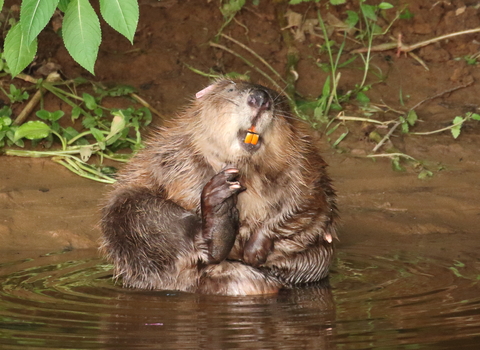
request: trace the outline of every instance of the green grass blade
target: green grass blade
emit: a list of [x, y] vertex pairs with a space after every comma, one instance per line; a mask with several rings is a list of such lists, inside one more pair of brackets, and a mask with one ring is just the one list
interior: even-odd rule
[[47, 24], [51, 18], [58, 4], [59, 0], [23, 0], [22, 3], [20, 13], [20, 21], [22, 24], [22, 30], [28, 44], [32, 42], [37, 37], [40, 32]]
[[26, 41], [21, 27], [21, 23], [18, 23], [10, 29], [5, 39], [4, 46], [4, 57], [10, 70], [12, 77], [16, 76], [32, 62], [37, 50], [37, 40], [35, 40], [28, 45]]
[[101, 39], [101, 33], [99, 19], [88, 0], [73, 0], [68, 6], [66, 10], [63, 22], [63, 37], [66, 48], [73, 59], [94, 75], [94, 65], [96, 60]]
[[124, 36], [133, 44], [133, 40], [139, 18], [139, 8], [137, 0], [100, 0], [100, 10], [103, 17], [110, 26]]

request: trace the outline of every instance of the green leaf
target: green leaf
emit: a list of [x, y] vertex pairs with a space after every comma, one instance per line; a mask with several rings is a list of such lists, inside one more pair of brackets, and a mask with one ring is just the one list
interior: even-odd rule
[[65, 13], [67, 8], [71, 1], [72, 0], [60, 0], [57, 6], [58, 6], [59, 10]]
[[15, 142], [22, 138], [26, 138], [32, 140], [40, 139], [45, 138], [50, 134], [51, 130], [48, 125], [41, 121], [30, 121], [26, 123], [18, 127], [18, 128], [15, 132], [14, 139], [13, 141]]
[[86, 106], [89, 110], [94, 110], [96, 107], [97, 109], [97, 103], [94, 97], [91, 95], [87, 93], [83, 93], [82, 97], [84, 101]]
[[359, 17], [357, 13], [353, 11], [349, 10], [346, 11], [348, 18], [347, 16], [347, 20], [344, 22], [350, 27], [348, 28], [352, 28], [355, 27], [359, 20]]
[[404, 133], [408, 133], [409, 131], [409, 125], [405, 118], [404, 117], [400, 117], [399, 119], [401, 123], [402, 132]]
[[346, 3], [346, 0], [330, 0], [330, 3], [333, 5], [340, 5]]
[[221, 11], [223, 15], [223, 16], [228, 17], [235, 15], [236, 13], [242, 9], [245, 4], [246, 0], [230, 0], [221, 7]]
[[414, 126], [414, 125], [418, 119], [418, 117], [415, 111], [414, 110], [410, 110], [407, 115], [406, 121], [407, 119], [408, 124], [410, 124], [410, 126]]
[[410, 11], [408, 8], [401, 12], [401, 14], [399, 16], [400, 19], [404, 19], [408, 20], [414, 17], [414, 14], [410, 12]]
[[0, 11], [3, 9], [4, 1], [5, 0], [0, 0]]
[[17, 75], [30, 64], [33, 60], [37, 50], [37, 41], [35, 40], [28, 45], [23, 34], [21, 23], [16, 23], [9, 31], [5, 39], [4, 46], [4, 57], [10, 70], [10, 74], [14, 77]]
[[22, 24], [22, 30], [27, 43], [28, 44], [32, 42], [45, 27], [51, 18], [58, 4], [59, 0], [23, 0], [21, 5], [20, 14], [20, 21]]
[[133, 40], [138, 23], [139, 17], [139, 6], [137, 0], [100, 0], [100, 10], [103, 17], [110, 26], [124, 36], [133, 44]]
[[70, 126], [64, 129], [63, 128], [62, 136], [68, 141], [80, 134], [79, 133], [76, 129]]
[[429, 178], [433, 176], [433, 172], [426, 169], [423, 169], [418, 175], [418, 179], [422, 179], [421, 180]]
[[60, 119], [64, 114], [64, 112], [60, 110], [54, 111], [56, 112], [51, 112], [44, 110], [40, 110], [36, 112], [37, 117], [41, 118], [39, 119], [48, 120], [54, 122]]
[[373, 21], [377, 21], [377, 17], [375, 13], [376, 9], [376, 7], [372, 5], [362, 4], [360, 6], [362, 12], [365, 17]]
[[400, 161], [400, 157], [393, 157], [392, 160], [392, 169], [395, 171], [397, 171], [402, 172], [407, 170], [401, 165]]
[[470, 117], [475, 120], [480, 121], [480, 115], [475, 113], [472, 113]]
[[378, 5], [378, 6], [380, 9], [385, 10], [390, 9], [394, 7], [392, 4], [385, 2], [383, 2]]
[[76, 106], [72, 108], [71, 115], [71, 120], [73, 121], [75, 120], [79, 117], [82, 112], [81, 108], [78, 106]]
[[356, 96], [356, 100], [360, 102], [363, 105], [367, 105], [370, 101], [370, 100], [365, 93], [361, 92], [358, 92]]
[[289, 3], [289, 5], [294, 5], [299, 4], [305, 1], [309, 1], [307, 0], [290, 0]]
[[97, 142], [101, 142], [105, 141], [105, 137], [101, 130], [100, 130], [96, 128], [90, 128], [90, 130], [92, 134], [96, 140]]
[[331, 89], [330, 88], [330, 76], [327, 76], [326, 81], [325, 79], [324, 85], [322, 91], [322, 96], [329, 96], [330, 94]]
[[82, 124], [85, 128], [89, 129], [97, 125], [97, 122], [95, 118], [91, 116], [90, 116], [83, 118]]
[[464, 120], [463, 117], [459, 116], [458, 116], [454, 118], [453, 122], [454, 126], [456, 124], [460, 124], [451, 128], [451, 132], [454, 139], [457, 139], [460, 134], [462, 125]]
[[63, 22], [63, 37], [65, 46], [72, 58], [91, 73], [94, 74], [94, 65], [96, 60], [101, 39], [101, 33], [99, 20], [94, 10], [88, 0], [72, 0], [66, 10]]
[[5, 117], [10, 117], [12, 113], [12, 111], [10, 107], [9, 106], [5, 106], [0, 109], [0, 118]]

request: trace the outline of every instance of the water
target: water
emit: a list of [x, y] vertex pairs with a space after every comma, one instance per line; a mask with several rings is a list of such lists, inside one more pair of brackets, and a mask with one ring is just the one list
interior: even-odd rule
[[[452, 244], [438, 244], [438, 235], [413, 243], [410, 238], [390, 244], [367, 241], [353, 245], [340, 244], [330, 283], [332, 288], [314, 287], [300, 288], [273, 296], [247, 297], [218, 297], [166, 291], [152, 292], [123, 289], [111, 280], [111, 268], [93, 250], [60, 252], [48, 254], [40, 252], [3, 252], [0, 256], [0, 349], [292, 349], [480, 349], [480, 244], [473, 240], [459, 242], [461, 250]], [[460, 236], [454, 236], [458, 244]]]

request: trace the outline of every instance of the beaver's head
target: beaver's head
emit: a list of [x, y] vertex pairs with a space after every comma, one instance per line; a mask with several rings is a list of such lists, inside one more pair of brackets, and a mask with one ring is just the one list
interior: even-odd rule
[[[257, 153], [265, 151], [266, 146], [270, 143], [275, 142], [278, 137], [288, 129], [288, 122], [284, 116], [286, 107], [284, 97], [272, 90], [263, 86], [242, 81], [219, 80], [196, 94], [195, 108], [198, 112], [198, 121], [196, 134], [204, 136], [201, 147], [209, 154], [214, 154], [226, 162], [241, 158], [250, 157]], [[202, 129], [200, 133], [198, 128]]]

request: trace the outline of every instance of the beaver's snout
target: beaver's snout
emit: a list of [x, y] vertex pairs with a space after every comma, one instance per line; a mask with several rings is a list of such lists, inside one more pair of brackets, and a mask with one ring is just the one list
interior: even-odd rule
[[262, 110], [266, 110], [270, 108], [271, 106], [271, 99], [269, 95], [265, 90], [257, 89], [252, 91], [251, 91], [248, 97], [247, 102], [251, 107], [258, 108]]

